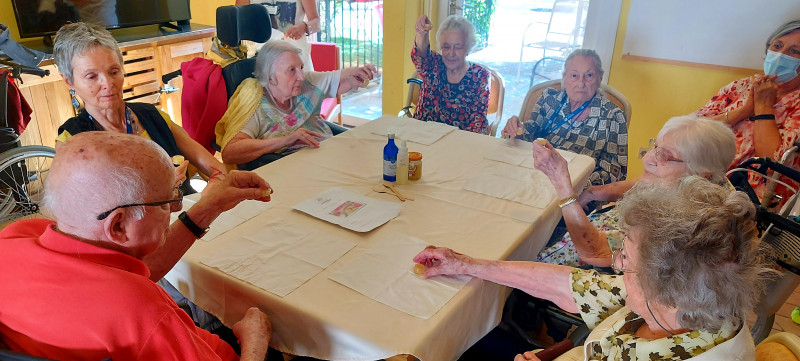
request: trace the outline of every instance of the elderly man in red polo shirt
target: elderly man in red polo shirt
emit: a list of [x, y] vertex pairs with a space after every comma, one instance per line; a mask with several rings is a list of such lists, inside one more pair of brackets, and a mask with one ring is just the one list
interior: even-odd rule
[[[36, 219], [19, 221], [5, 228], [0, 234], [0, 331], [3, 342], [14, 350], [37, 356], [61, 360], [235, 360], [240, 358], [226, 342], [194, 325], [191, 319], [154, 281], [166, 274], [216, 217], [245, 199], [269, 200], [269, 184], [252, 172], [234, 172], [211, 179], [199, 202], [170, 226], [170, 212], [179, 210], [181, 197], [176, 188], [176, 175], [171, 161], [158, 145], [141, 137], [107, 132], [87, 132], [75, 136], [60, 147], [52, 165], [46, 187], [45, 205], [56, 220]], [[233, 328], [241, 346], [241, 360], [265, 360], [272, 327], [266, 315], [256, 308], [251, 308]]]

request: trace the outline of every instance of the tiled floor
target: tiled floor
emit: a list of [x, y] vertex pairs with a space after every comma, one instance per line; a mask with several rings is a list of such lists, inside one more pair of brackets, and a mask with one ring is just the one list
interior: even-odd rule
[[775, 321], [771, 334], [778, 332], [789, 332], [794, 334], [800, 336], [800, 325], [792, 321], [790, 317], [792, 310], [796, 307], [800, 306], [800, 287], [798, 287], [787, 300], [786, 302], [779, 310], [776, 314]]

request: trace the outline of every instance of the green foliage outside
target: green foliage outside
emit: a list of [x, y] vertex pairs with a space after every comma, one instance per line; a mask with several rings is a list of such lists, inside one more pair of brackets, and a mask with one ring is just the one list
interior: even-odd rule
[[476, 46], [474, 51], [484, 48], [488, 45], [488, 41], [491, 19], [495, 9], [495, 4], [496, 0], [466, 0], [464, 8], [464, 17], [470, 21], [476, 27]]
[[365, 64], [372, 64], [378, 67], [382, 67], [383, 44], [370, 41], [348, 38], [332, 37], [329, 41], [335, 43], [340, 46], [342, 54], [342, 61], [345, 68], [352, 66], [362, 66]]

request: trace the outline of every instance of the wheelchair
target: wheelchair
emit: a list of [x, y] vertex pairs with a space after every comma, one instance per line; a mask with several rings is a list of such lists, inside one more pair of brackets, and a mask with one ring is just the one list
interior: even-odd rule
[[25, 66], [8, 61], [0, 60], [0, 64], [8, 67], [0, 76], [0, 223], [6, 223], [22, 217], [33, 216], [40, 213], [40, 204], [44, 195], [44, 186], [55, 152], [54, 148], [37, 145], [22, 146], [18, 133], [8, 125], [7, 107], [9, 76], [21, 81], [21, 74], [30, 74], [45, 77], [50, 71]]

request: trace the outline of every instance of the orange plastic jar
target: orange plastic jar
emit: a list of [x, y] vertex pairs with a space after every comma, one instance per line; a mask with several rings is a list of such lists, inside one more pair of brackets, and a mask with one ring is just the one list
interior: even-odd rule
[[422, 175], [422, 154], [418, 152], [409, 152], [409, 162], [408, 173], [409, 171], [408, 178], [410, 180], [419, 180]]

